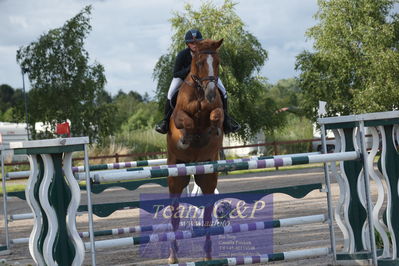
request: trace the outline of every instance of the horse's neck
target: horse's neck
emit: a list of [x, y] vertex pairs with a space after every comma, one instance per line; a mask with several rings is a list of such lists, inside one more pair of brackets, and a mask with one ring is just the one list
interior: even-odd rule
[[195, 85], [196, 85], [194, 81], [191, 76], [194, 75], [195, 75], [195, 73], [189, 72], [189, 73], [185, 79], [181, 86], [181, 90], [184, 86], [188, 87], [186, 89], [190, 94], [196, 91]]
[[180, 90], [179, 95], [183, 95], [184, 99], [189, 102], [196, 101], [201, 101], [204, 97], [203, 93], [204, 94], [202, 90], [198, 90], [194, 81], [191, 77], [192, 72], [190, 72], [186, 79], [185, 79], [183, 84], [181, 86]]

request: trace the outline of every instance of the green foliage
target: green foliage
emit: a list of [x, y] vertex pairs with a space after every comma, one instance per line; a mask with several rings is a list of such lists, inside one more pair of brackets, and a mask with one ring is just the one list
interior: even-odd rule
[[0, 121], [7, 122], [12, 122], [14, 121], [13, 116], [14, 118], [15, 108], [11, 107], [9, 108], [5, 111], [6, 112], [0, 113]]
[[392, 15], [393, 7], [397, 0], [319, 0], [319, 10], [315, 17], [320, 21], [317, 25], [309, 29], [307, 33], [308, 37], [314, 39], [314, 52], [305, 51], [297, 57], [296, 68], [301, 71], [299, 79], [300, 85], [303, 91], [303, 106], [308, 116], [314, 119], [316, 115], [316, 109], [319, 100], [328, 101], [328, 115], [344, 114], [393, 110], [399, 107], [399, 56], [398, 49], [399, 33], [398, 14]]
[[[290, 113], [285, 113], [287, 122], [285, 126], [275, 130], [266, 135], [266, 142], [277, 141], [285, 141], [307, 139], [313, 139], [313, 131], [312, 122], [307, 118]], [[311, 143], [296, 143], [294, 144], [290, 144], [280, 145], [278, 149], [278, 154], [288, 154], [309, 152], [312, 148]], [[268, 151], [267, 154], [271, 154], [275, 152], [272, 147], [268, 147]]]
[[157, 107], [157, 103], [153, 102], [146, 103], [142, 102], [143, 103], [138, 103], [135, 109], [131, 114], [125, 123], [122, 124], [121, 129], [122, 132], [129, 132], [135, 130], [141, 130], [150, 129], [154, 127], [156, 122], [160, 119], [160, 114], [154, 111]]
[[168, 89], [172, 79], [173, 79], [173, 71], [174, 63], [177, 53], [174, 51], [160, 57], [155, 66], [153, 74], [154, 79], [157, 79], [157, 84], [156, 95], [157, 99], [160, 104], [158, 109], [162, 112], [164, 104], [165, 100], [166, 102]]
[[[116, 137], [115, 142], [119, 143], [123, 143], [123, 145], [129, 149], [131, 153], [142, 153], [157, 152], [166, 151], [166, 138], [157, 133], [152, 127], [148, 129], [132, 130], [124, 131], [123, 134], [117, 134]], [[150, 157], [141, 157], [135, 159], [147, 159]]]
[[24, 122], [24, 95], [21, 89], [15, 89], [10, 86], [6, 84], [2, 84], [0, 87], [0, 121], [9, 122]]
[[114, 100], [118, 100], [122, 98], [128, 97], [134, 100], [139, 102], [148, 101], [148, 95], [149, 94], [145, 93], [145, 96], [143, 96], [137, 92], [133, 91], [129, 91], [127, 94], [121, 90], [120, 90], [114, 98]]
[[26, 122], [25, 119], [25, 97], [28, 102], [28, 95], [25, 94], [22, 89], [16, 89], [13, 95], [13, 102], [11, 119], [13, 119], [9, 122]]
[[131, 91], [127, 94], [121, 91], [119, 91], [117, 95], [114, 97], [113, 102], [116, 108], [116, 112], [114, 115], [114, 122], [116, 126], [119, 130], [118, 134], [126, 132], [130, 130], [146, 129], [154, 127], [156, 122], [161, 118], [161, 114], [157, 110], [158, 104], [152, 101], [148, 101], [148, 96], [145, 95], [143, 96], [136, 92]]
[[[276, 103], [280, 107], [279, 111], [284, 118], [285, 122], [283, 126], [274, 129], [267, 132], [266, 137], [266, 142], [277, 141], [287, 141], [305, 139], [311, 139], [313, 134], [312, 122], [303, 116], [303, 112], [301, 106], [302, 100], [301, 95], [301, 91], [298, 80], [294, 78], [284, 79], [280, 80], [274, 85], [270, 85], [267, 93]], [[291, 144], [279, 145], [277, 153], [280, 154], [287, 154], [307, 152], [311, 149], [311, 143], [297, 143], [295, 144]], [[273, 147], [268, 147], [268, 151], [267, 154], [273, 154], [276, 152]]]
[[115, 143], [128, 148], [130, 153], [155, 152], [164, 151], [166, 148], [166, 139], [154, 130], [155, 123], [161, 119], [161, 114], [157, 109], [158, 104], [153, 101], [149, 101], [147, 94], [143, 96], [136, 92], [132, 91], [126, 93], [119, 91], [117, 95], [113, 99], [113, 103], [117, 109], [114, 115], [115, 124], [118, 129], [115, 135]]
[[267, 93], [276, 103], [278, 107], [284, 108], [288, 108], [287, 112], [288, 111], [294, 112], [300, 114], [300, 107], [302, 99], [301, 98], [301, 89], [299, 88], [299, 84], [298, 80], [294, 78], [289, 79], [283, 79], [278, 81], [275, 85], [271, 85]]
[[229, 111], [235, 119], [241, 123], [242, 129], [237, 135], [246, 141], [260, 130], [269, 130], [279, 125], [283, 122], [275, 112], [277, 107], [273, 100], [265, 94], [265, 80], [257, 75], [267, 59], [268, 55], [255, 36], [246, 30], [243, 22], [235, 12], [234, 8], [235, 4], [230, 0], [226, 0], [219, 8], [210, 2], [203, 3], [198, 10], [194, 10], [192, 6], [187, 4], [184, 11], [180, 13], [176, 12], [170, 21], [174, 32], [168, 54], [162, 55], [158, 61], [154, 70], [154, 78], [158, 80], [157, 89], [157, 98], [162, 106], [166, 98], [166, 94], [173, 76], [172, 70], [177, 53], [185, 47], [184, 36], [187, 30], [194, 28], [200, 29], [204, 38], [217, 39], [225, 38], [219, 52], [221, 58], [220, 77], [229, 94]]
[[0, 112], [4, 112], [13, 105], [14, 101], [14, 89], [10, 86], [6, 84], [2, 84], [1, 86], [0, 84]]
[[63, 122], [69, 119], [71, 123], [71, 131], [74, 136], [89, 136], [91, 140], [100, 140], [114, 132], [113, 115], [115, 109], [113, 105], [109, 103], [110, 98], [106, 94], [104, 87], [106, 80], [103, 65], [96, 63], [89, 65], [89, 54], [84, 48], [84, 41], [91, 29], [90, 20], [91, 6], [87, 6], [73, 18], [69, 20], [60, 28], [53, 29], [41, 36], [37, 41], [19, 49], [17, 53], [17, 61], [22, 69], [26, 69], [32, 88], [29, 94], [29, 117], [28, 121], [31, 126], [33, 138], [37, 137], [33, 126], [37, 121], [48, 122], [53, 130], [56, 123]]

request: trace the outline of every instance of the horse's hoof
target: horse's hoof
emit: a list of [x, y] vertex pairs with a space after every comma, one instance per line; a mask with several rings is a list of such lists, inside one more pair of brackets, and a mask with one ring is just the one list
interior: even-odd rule
[[204, 258], [204, 261], [211, 261], [212, 259], [212, 257], [210, 256], [208, 256]]
[[178, 263], [178, 259], [174, 257], [169, 257], [168, 260], [168, 264], [177, 264]]

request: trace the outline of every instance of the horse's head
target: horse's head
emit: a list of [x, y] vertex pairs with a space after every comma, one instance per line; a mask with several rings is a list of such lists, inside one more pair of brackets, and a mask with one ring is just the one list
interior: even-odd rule
[[222, 45], [223, 39], [216, 41], [207, 39], [205, 40], [197, 42], [197, 50], [194, 54], [191, 67], [192, 77], [198, 88], [202, 89], [206, 99], [211, 103], [215, 100], [219, 71], [219, 61], [218, 48]]

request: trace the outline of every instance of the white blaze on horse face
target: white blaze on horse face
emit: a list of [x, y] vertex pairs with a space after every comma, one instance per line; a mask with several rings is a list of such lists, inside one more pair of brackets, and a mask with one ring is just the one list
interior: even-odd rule
[[[207, 56], [208, 72], [208, 76], [214, 76], [213, 59], [214, 58], [210, 55]], [[208, 85], [208, 88], [212, 90], [214, 89], [215, 85], [215, 83], [214, 82], [210, 82]]]

